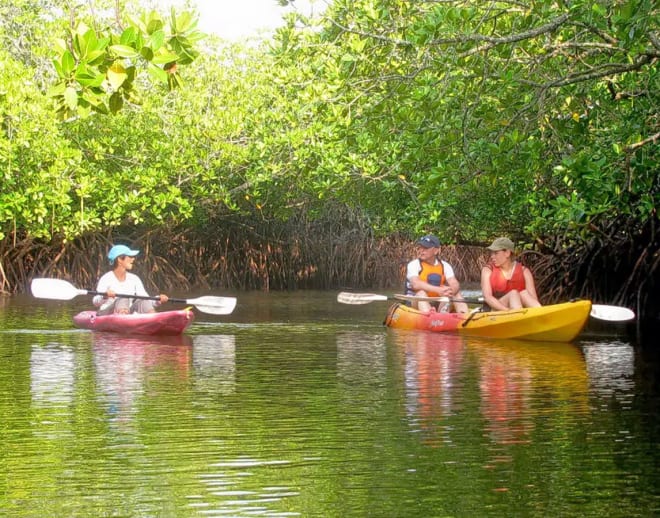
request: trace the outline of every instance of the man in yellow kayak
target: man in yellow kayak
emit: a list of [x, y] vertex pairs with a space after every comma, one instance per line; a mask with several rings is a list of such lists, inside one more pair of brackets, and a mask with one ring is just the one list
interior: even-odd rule
[[[440, 242], [436, 235], [429, 234], [419, 239], [416, 243], [416, 249], [417, 259], [410, 261], [407, 266], [406, 285], [406, 294], [411, 295], [429, 297], [435, 297], [462, 298], [460, 291], [460, 283], [456, 278], [452, 266], [447, 262], [439, 258]], [[427, 301], [418, 301], [416, 306], [419, 310], [427, 312], [436, 308]], [[466, 303], [454, 302], [454, 311], [467, 314], [468, 310]], [[448, 305], [440, 302], [440, 310], [446, 310]]]

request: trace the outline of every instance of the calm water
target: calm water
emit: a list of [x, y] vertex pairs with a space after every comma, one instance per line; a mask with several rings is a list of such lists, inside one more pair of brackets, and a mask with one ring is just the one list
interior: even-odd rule
[[660, 516], [660, 421], [657, 364], [628, 341], [602, 329], [574, 345], [487, 341], [421, 332], [397, 332], [380, 326], [388, 303], [351, 306], [336, 304], [333, 292], [287, 294], [241, 294], [234, 314], [222, 317], [200, 314], [187, 335], [179, 339], [135, 339], [75, 330], [69, 322], [74, 312], [88, 307], [84, 296], [70, 302], [49, 302], [26, 297], [0, 298], [0, 515], [16, 517], [83, 516], [300, 516], [455, 517], [472, 516]]

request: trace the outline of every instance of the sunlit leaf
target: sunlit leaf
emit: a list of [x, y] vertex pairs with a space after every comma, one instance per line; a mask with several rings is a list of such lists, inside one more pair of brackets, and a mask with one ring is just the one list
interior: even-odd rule
[[110, 45], [109, 50], [118, 56], [125, 58], [133, 58], [138, 57], [139, 54], [137, 50], [132, 47], [125, 45]]
[[128, 76], [124, 67], [120, 62], [116, 62], [107, 70], [107, 78], [110, 84], [114, 90], [118, 90], [122, 85]]
[[64, 92], [64, 99], [68, 108], [72, 110], [75, 109], [78, 103], [78, 94], [75, 89], [71, 87], [67, 87]]

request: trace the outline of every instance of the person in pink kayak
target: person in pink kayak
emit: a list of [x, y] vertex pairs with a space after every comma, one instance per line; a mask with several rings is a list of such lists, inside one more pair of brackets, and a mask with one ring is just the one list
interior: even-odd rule
[[136, 256], [139, 254], [139, 250], [132, 250], [127, 245], [118, 244], [111, 248], [107, 256], [112, 266], [112, 270], [106, 273], [98, 280], [96, 291], [105, 295], [96, 295], [93, 300], [93, 304], [98, 308], [97, 314], [101, 315], [115, 313], [148, 313], [155, 312], [155, 307], [168, 301], [168, 296], [160, 293], [158, 301], [135, 299], [124, 297], [116, 297], [117, 294], [122, 294], [142, 296], [149, 296], [140, 278], [136, 275], [130, 272], [133, 268]]

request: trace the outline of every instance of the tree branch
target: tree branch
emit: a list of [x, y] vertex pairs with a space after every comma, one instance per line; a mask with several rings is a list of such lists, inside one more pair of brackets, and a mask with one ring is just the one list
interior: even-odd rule
[[[432, 40], [430, 44], [441, 45], [472, 42], [487, 42], [490, 46], [517, 42], [533, 38], [546, 33], [554, 31], [569, 19], [569, 14], [563, 14], [546, 24], [530, 30], [504, 37], [496, 37], [479, 34], [470, 34], [449, 38]], [[479, 49], [473, 49], [474, 53]]]
[[633, 152], [639, 148], [647, 144], [654, 143], [660, 140], [660, 132], [659, 132], [645, 139], [630, 145], [624, 148], [626, 152]]

